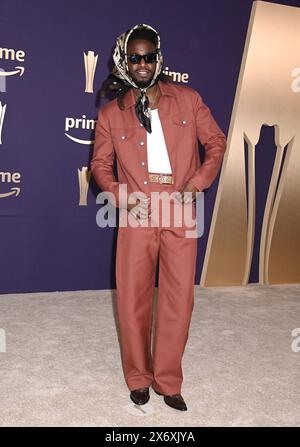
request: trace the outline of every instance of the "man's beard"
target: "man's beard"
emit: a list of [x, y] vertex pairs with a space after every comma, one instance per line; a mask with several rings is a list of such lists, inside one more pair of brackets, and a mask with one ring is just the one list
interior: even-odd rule
[[140, 88], [145, 88], [149, 86], [152, 81], [152, 80], [154, 76], [154, 73], [149, 80], [137, 80], [135, 77], [134, 79], [132, 78], [136, 85]]

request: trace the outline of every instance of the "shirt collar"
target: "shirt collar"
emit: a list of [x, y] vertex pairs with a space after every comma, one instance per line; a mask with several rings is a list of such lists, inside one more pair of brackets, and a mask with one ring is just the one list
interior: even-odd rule
[[[162, 96], [175, 96], [172, 86], [172, 84], [168, 82], [164, 82], [158, 79], [158, 83], [161, 93]], [[136, 101], [133, 91], [132, 87], [125, 95], [123, 99], [123, 103], [126, 109], [135, 105]]]

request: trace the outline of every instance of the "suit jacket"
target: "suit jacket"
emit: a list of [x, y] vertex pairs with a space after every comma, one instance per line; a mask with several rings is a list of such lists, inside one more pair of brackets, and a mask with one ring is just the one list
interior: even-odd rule
[[[226, 139], [224, 134], [218, 126], [209, 109], [197, 91], [188, 86], [179, 85], [168, 82], [158, 81], [161, 94], [158, 111], [166, 143], [174, 181], [174, 190], [179, 191], [185, 182], [189, 181], [200, 191], [209, 187], [214, 180], [221, 165], [226, 146]], [[119, 200], [119, 184], [126, 184], [128, 193], [139, 191], [147, 194], [148, 181], [147, 150], [147, 131], [140, 123], [135, 113], [135, 98], [131, 88], [123, 98], [125, 109], [120, 111], [116, 98], [99, 109], [95, 133], [95, 140], [91, 167], [92, 175], [101, 189], [114, 194], [116, 207], [123, 207]], [[205, 148], [205, 161], [201, 164], [199, 154], [198, 139]], [[114, 177], [113, 166], [115, 155], [117, 163], [118, 180]]]

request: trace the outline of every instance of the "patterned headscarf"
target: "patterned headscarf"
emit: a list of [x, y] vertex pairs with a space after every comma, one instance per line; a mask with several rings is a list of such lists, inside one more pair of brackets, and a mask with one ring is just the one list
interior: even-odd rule
[[[156, 30], [147, 24], [137, 24], [136, 26], [120, 35], [117, 39], [115, 48], [113, 54], [113, 58], [115, 65], [111, 73], [123, 81], [125, 85], [139, 88], [141, 93], [136, 102], [135, 109], [138, 119], [150, 134], [151, 132], [151, 112], [149, 106], [149, 100], [146, 94], [147, 89], [151, 87], [155, 82], [162, 69], [163, 59], [160, 47], [160, 38]], [[150, 84], [147, 87], [143, 88], [138, 87], [131, 77], [129, 72], [127, 60], [127, 46], [128, 40], [133, 31], [138, 28], [145, 28], [151, 30], [156, 34], [157, 46], [156, 50], [157, 52], [157, 60], [155, 72]]]

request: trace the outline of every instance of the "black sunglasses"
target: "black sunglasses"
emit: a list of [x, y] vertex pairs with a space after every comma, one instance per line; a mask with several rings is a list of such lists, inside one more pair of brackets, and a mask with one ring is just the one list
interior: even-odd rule
[[148, 53], [143, 55], [137, 54], [133, 54], [127, 55], [129, 61], [133, 64], [138, 64], [141, 62], [142, 58], [144, 59], [145, 63], [152, 63], [156, 62], [156, 57], [157, 53], [155, 52], [151, 53]]

